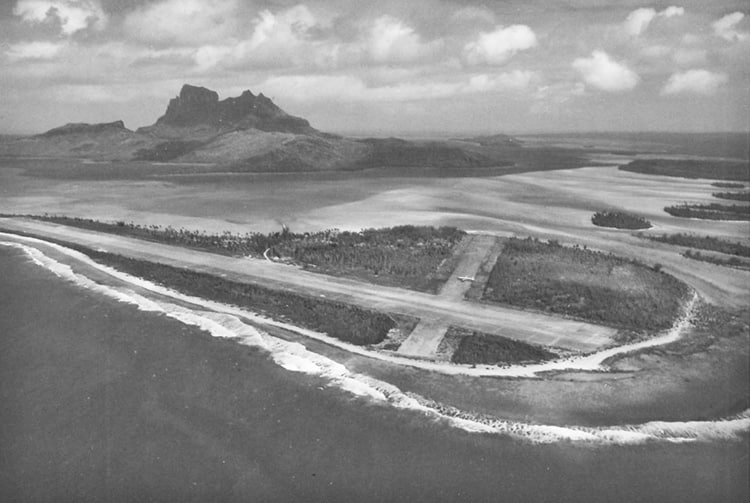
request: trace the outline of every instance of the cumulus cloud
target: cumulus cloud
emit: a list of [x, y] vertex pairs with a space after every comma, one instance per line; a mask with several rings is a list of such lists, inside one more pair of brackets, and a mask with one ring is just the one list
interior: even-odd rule
[[38, 60], [51, 59], [58, 55], [63, 48], [63, 44], [55, 43], [44, 41], [34, 41], [30, 42], [24, 42], [10, 45], [5, 52], [6, 57], [13, 62], [23, 60]]
[[106, 24], [107, 18], [98, 0], [19, 0], [13, 10], [14, 14], [26, 22], [35, 23], [58, 22], [63, 35], [71, 35], [86, 28], [102, 29]]
[[335, 44], [324, 40], [315, 40], [310, 36], [311, 32], [322, 24], [305, 5], [299, 5], [276, 13], [267, 10], [261, 11], [252, 23], [253, 28], [249, 38], [227, 44], [208, 44], [201, 47], [195, 52], [195, 60], [199, 69], [204, 70], [220, 65], [232, 67], [240, 67], [251, 64], [272, 67], [289, 65], [294, 66], [302, 64], [313, 66], [334, 66], [337, 59], [339, 47]]
[[165, 0], [155, 3], [147, 4], [131, 12], [124, 21], [124, 27], [127, 34], [138, 40], [153, 43], [174, 43], [186, 45], [196, 45], [210, 41], [224, 40], [229, 37], [237, 19], [235, 0], [220, 0], [209, 2], [198, 0]]
[[685, 72], [676, 73], [672, 75], [662, 89], [662, 94], [667, 95], [686, 93], [705, 95], [711, 95], [723, 84], [728, 81], [727, 75], [722, 73], [717, 73], [702, 69], [692, 69]]
[[603, 51], [597, 50], [592, 52], [591, 56], [587, 58], [577, 58], [572, 65], [582, 76], [586, 83], [598, 89], [610, 92], [615, 92], [626, 91], [634, 88], [640, 80], [638, 75], [624, 64], [614, 61]]
[[745, 16], [742, 12], [735, 12], [725, 16], [711, 24], [716, 35], [730, 42], [747, 40], [750, 35], [746, 32], [743, 32], [736, 29], [736, 26], [742, 21]]
[[653, 20], [658, 17], [669, 18], [683, 15], [685, 11], [683, 7], [671, 6], [659, 12], [652, 8], [640, 8], [633, 11], [629, 14], [623, 24], [623, 27], [626, 33], [632, 36], [637, 36], [646, 30]]
[[518, 52], [532, 48], [537, 45], [537, 39], [535, 34], [527, 25], [514, 25], [506, 27], [499, 27], [491, 32], [481, 32], [477, 39], [467, 44], [464, 48], [464, 60], [470, 65], [490, 64], [495, 65], [503, 63]]
[[436, 50], [439, 42], [431, 43], [424, 43], [414, 29], [396, 18], [389, 16], [382, 16], [375, 20], [370, 30], [368, 44], [368, 52], [372, 59], [379, 63], [401, 63], [415, 61], [429, 55]]

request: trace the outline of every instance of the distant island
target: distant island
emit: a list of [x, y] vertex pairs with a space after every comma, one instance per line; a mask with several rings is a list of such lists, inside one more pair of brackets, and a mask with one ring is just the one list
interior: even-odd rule
[[522, 148], [522, 143], [505, 135], [497, 135], [457, 140], [431, 141], [409, 141], [396, 138], [348, 138], [318, 130], [305, 119], [288, 114], [262, 93], [256, 95], [247, 89], [239, 96], [220, 100], [217, 92], [203, 87], [185, 84], [178, 95], [169, 101], [165, 112], [154, 124], [133, 130], [127, 128], [122, 120], [99, 124], [71, 123], [34, 136], [14, 138], [0, 143], [0, 157], [35, 157], [80, 158], [103, 161], [140, 161], [214, 166], [225, 172], [290, 172], [352, 170], [379, 167], [481, 168], [513, 165], [517, 156], [512, 151]]

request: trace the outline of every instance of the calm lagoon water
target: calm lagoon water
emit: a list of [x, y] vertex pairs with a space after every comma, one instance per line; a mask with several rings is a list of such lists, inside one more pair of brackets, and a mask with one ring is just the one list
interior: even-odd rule
[[164, 316], [143, 312], [79, 288], [34, 265], [21, 251], [0, 246], [0, 401], [2, 408], [0, 435], [0, 501], [546, 501], [553, 502], [610, 501], [747, 501], [748, 445], [746, 441], [686, 444], [652, 443], [634, 446], [584, 446], [565, 443], [539, 445], [503, 436], [469, 433], [417, 413], [374, 404], [331, 387], [314, 377], [287, 371], [275, 364], [264, 352], [216, 338]]

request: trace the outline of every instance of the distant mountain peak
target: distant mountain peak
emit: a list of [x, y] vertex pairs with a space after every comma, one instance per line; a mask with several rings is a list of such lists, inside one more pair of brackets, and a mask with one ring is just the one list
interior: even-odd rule
[[175, 129], [199, 129], [202, 135], [217, 134], [235, 130], [257, 129], [263, 131], [302, 134], [318, 134], [319, 132], [310, 126], [309, 122], [304, 119], [287, 114], [261, 92], [256, 96], [249, 90], [243, 91], [240, 96], [220, 100], [217, 92], [203, 87], [186, 84], [181, 88], [180, 94], [169, 102], [165, 114], [152, 126], [142, 128], [138, 131], [158, 135], [174, 136]]
[[114, 122], [93, 124], [85, 123], [69, 123], [59, 127], [54, 128], [40, 135], [42, 137], [50, 137], [74, 134], [95, 134], [117, 132], [131, 132], [126, 128], [122, 119]]

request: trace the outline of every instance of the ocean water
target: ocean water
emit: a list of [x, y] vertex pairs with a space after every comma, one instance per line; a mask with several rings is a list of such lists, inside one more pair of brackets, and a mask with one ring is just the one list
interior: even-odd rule
[[216, 337], [195, 326], [155, 311], [149, 312], [63, 280], [33, 262], [22, 249], [0, 246], [0, 402], [3, 406], [0, 433], [0, 501], [590, 501], [747, 501], [748, 438], [681, 443], [651, 441], [630, 445], [596, 444], [561, 441], [543, 444], [504, 434], [472, 433], [423, 411], [392, 406], [332, 385], [327, 377], [303, 372], [304, 361], [281, 360], [265, 348]]

